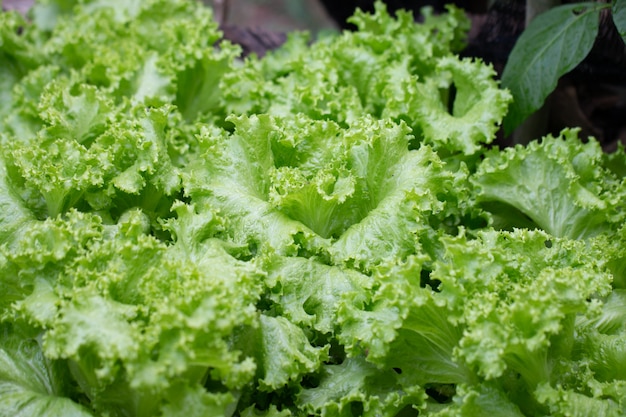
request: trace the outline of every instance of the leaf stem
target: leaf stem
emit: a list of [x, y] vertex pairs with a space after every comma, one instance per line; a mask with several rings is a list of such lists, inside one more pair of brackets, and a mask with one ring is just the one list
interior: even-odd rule
[[561, 0], [527, 0], [526, 14], [525, 21], [527, 27], [533, 19], [538, 15], [548, 10], [561, 4]]

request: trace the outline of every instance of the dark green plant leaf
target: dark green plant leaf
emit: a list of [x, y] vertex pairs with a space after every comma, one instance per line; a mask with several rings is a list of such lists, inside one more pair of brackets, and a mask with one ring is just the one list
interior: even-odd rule
[[612, 8], [612, 15], [613, 21], [624, 42], [626, 42], [626, 0], [614, 0]]
[[556, 7], [536, 17], [521, 35], [512, 51], [502, 76], [502, 86], [509, 89], [513, 95], [514, 100], [504, 121], [505, 132], [509, 134], [531, 114], [542, 106], [546, 98], [555, 88], [560, 77], [574, 68], [584, 59], [591, 49], [598, 32], [600, 10], [607, 7], [606, 4], [594, 3], [575, 3]]

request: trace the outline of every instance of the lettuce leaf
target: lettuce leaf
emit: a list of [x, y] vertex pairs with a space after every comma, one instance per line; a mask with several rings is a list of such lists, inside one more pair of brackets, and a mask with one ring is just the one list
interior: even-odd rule
[[[236, 261], [211, 239], [190, 252], [176, 245], [168, 246], [145, 234], [151, 226], [148, 217], [137, 210], [127, 213], [117, 225], [101, 225], [95, 216], [73, 212], [66, 218], [34, 223], [3, 265], [3, 275], [15, 269], [20, 270], [21, 297], [13, 304], [13, 314], [46, 329], [42, 339], [42, 351], [46, 358], [69, 361], [70, 373], [97, 412], [115, 408], [120, 413], [151, 415], [171, 401], [169, 395], [180, 390], [192, 396], [207, 378], [231, 388], [240, 386], [252, 377], [255, 365], [230, 347], [230, 338], [236, 328], [255, 324], [254, 303], [258, 296], [258, 276], [253, 266]], [[188, 228], [181, 208], [181, 220], [170, 224], [179, 236], [184, 236]], [[29, 250], [26, 240], [50, 244], [48, 252]], [[234, 391], [229, 401], [219, 400], [224, 408], [233, 402]], [[161, 302], [172, 296], [172, 302]]]
[[285, 46], [259, 61], [253, 57], [245, 61], [243, 70], [226, 75], [223, 83], [226, 105], [230, 112], [237, 114], [252, 114], [267, 113], [279, 116], [303, 114], [315, 120], [329, 120], [344, 125], [366, 116], [405, 122], [412, 129], [415, 143], [426, 143], [445, 153], [472, 155], [477, 152], [482, 144], [491, 142], [511, 100], [509, 92], [498, 88], [493, 69], [481, 62], [461, 59], [455, 54], [461, 49], [470, 23], [460, 10], [450, 5], [446, 14], [436, 17], [429, 8], [423, 10], [423, 24], [415, 25], [411, 13], [399, 11], [394, 19], [386, 10], [383, 4], [379, 3], [373, 16], [357, 11], [351, 21], [361, 30], [336, 36], [323, 37], [309, 47], [306, 36], [296, 35], [289, 37]]
[[605, 167], [605, 157], [598, 143], [593, 139], [585, 144], [578, 139], [576, 130], [566, 130], [558, 137], [548, 136], [525, 147], [518, 147], [506, 150], [502, 153], [494, 152], [481, 164], [473, 180], [480, 188], [479, 199], [494, 215], [509, 218], [511, 228], [525, 223], [524, 216], [528, 218], [538, 227], [556, 236], [576, 239], [589, 238], [605, 232], [610, 232], [625, 219], [621, 206], [624, 190], [623, 180]]
[[94, 415], [88, 409], [79, 404], [77, 391], [72, 385], [67, 366], [64, 362], [51, 360], [42, 353], [40, 335], [24, 326], [16, 325], [1, 325], [0, 358], [0, 416], [28, 416], [52, 414], [76, 417], [86, 417]]
[[397, 382], [397, 373], [390, 369], [382, 371], [364, 361], [362, 358], [351, 358], [338, 365], [327, 365], [322, 369], [318, 386], [304, 390], [298, 399], [298, 405], [309, 413], [313, 413], [323, 416], [339, 415], [386, 416], [393, 416], [405, 409], [411, 410], [411, 405], [419, 405], [423, 400], [424, 395], [417, 386], [401, 389]]
[[[329, 258], [333, 264], [350, 263], [366, 270], [388, 258], [402, 258], [414, 253], [418, 240], [417, 234], [431, 218], [450, 217], [445, 200], [454, 200], [458, 192], [454, 187], [469, 187], [466, 182], [467, 172], [447, 170], [435, 152], [427, 146], [415, 150], [409, 149], [410, 134], [406, 125], [381, 122], [367, 118], [356, 121], [347, 130], [330, 121], [313, 121], [303, 116], [284, 120], [265, 115], [231, 118], [236, 128], [231, 136], [208, 130], [200, 137], [211, 165], [199, 160], [192, 170], [193, 175], [185, 178], [184, 187], [190, 197], [218, 210], [228, 221], [232, 240], [238, 244], [254, 246], [256, 251], [270, 250], [289, 255], [305, 252]], [[302, 133], [294, 138], [290, 132], [296, 129]]]
[[489, 149], [511, 98], [497, 83], [492, 68], [479, 61], [459, 58], [469, 24], [462, 11], [453, 7], [439, 16], [424, 8], [420, 24], [408, 13], [389, 14], [379, 1], [373, 14], [357, 12], [351, 20], [360, 30], [326, 35], [312, 42], [307, 34], [292, 33], [284, 46], [264, 57], [237, 58], [240, 49], [223, 40], [209, 8], [190, 0], [107, 1], [95, 0], [39, 0], [26, 19], [12, 12], [0, 15], [0, 387], [0, 415], [210, 416], [415, 416], [624, 414], [626, 246], [624, 199], [625, 151], [604, 155], [596, 141], [580, 142], [574, 129], [508, 150]]

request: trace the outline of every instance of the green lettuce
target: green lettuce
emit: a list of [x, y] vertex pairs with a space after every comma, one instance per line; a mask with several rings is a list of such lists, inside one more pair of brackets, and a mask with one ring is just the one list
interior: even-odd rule
[[[556, 236], [585, 239], [615, 228], [624, 222], [624, 212], [621, 207], [624, 189], [622, 176], [612, 171], [597, 141], [593, 139], [585, 144], [580, 141], [575, 130], [566, 130], [557, 138], [550, 136], [543, 139], [542, 143], [535, 141], [525, 148], [519, 147], [490, 155], [480, 167], [474, 179], [480, 189], [479, 198], [497, 217], [504, 217], [499, 213], [507, 213], [508, 227], [527, 226], [527, 218], [538, 227]], [[510, 212], [517, 210], [520, 214], [512, 219]]]
[[[229, 224], [228, 237], [234, 244], [250, 246], [256, 252], [270, 250], [289, 255], [311, 253], [328, 259], [334, 264], [349, 263], [367, 269], [386, 259], [402, 258], [416, 252], [419, 231], [431, 221], [463, 214], [464, 207], [448, 207], [445, 201], [457, 198], [454, 188], [466, 182], [466, 171], [448, 171], [437, 154], [428, 146], [409, 150], [411, 138], [407, 125], [375, 120], [370, 117], [357, 120], [347, 129], [333, 122], [312, 120], [300, 115], [286, 120], [264, 115], [228, 119], [235, 125], [233, 135], [227, 135], [207, 129], [200, 135], [200, 148], [206, 149], [204, 156], [192, 163], [190, 174], [183, 179], [186, 192], [193, 200], [218, 211]], [[293, 137], [293, 130], [300, 131], [299, 137]]]
[[381, 2], [374, 16], [357, 11], [351, 20], [360, 30], [356, 32], [322, 38], [310, 46], [303, 35], [291, 36], [282, 50], [266, 55], [262, 61], [253, 58], [246, 60], [243, 70], [227, 74], [224, 79], [224, 95], [227, 108], [234, 113], [269, 113], [273, 115], [303, 114], [315, 120], [331, 120], [343, 125], [365, 115], [407, 123], [413, 130], [414, 142], [426, 143], [445, 153], [475, 154], [481, 145], [492, 141], [512, 97], [507, 91], [497, 88], [494, 69], [479, 61], [463, 60], [454, 54], [462, 49], [469, 22], [459, 9], [449, 5], [448, 14], [435, 17], [429, 8], [424, 11], [424, 23], [413, 25], [413, 15], [399, 10], [396, 20], [387, 14]]
[[625, 198], [626, 151], [604, 154], [594, 139], [582, 143], [573, 129], [507, 150], [489, 149], [512, 97], [495, 81], [493, 68], [478, 60], [459, 58], [470, 23], [461, 10], [452, 7], [439, 16], [426, 7], [418, 24], [410, 13], [389, 14], [380, 1], [371, 15], [358, 11], [352, 19], [358, 31], [327, 34], [314, 40], [304, 33], [291, 33], [286, 44], [262, 57], [239, 58], [239, 48], [224, 41], [210, 9], [191, 0], [107, 1], [93, 0], [39, 0], [25, 18], [12, 11], [0, 14], [0, 399], [0, 416], [295, 416], [447, 416], [626, 415], [626, 251]]

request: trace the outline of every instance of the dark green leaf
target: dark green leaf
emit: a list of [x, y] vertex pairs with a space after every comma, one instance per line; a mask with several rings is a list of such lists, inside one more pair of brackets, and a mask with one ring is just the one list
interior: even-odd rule
[[597, 34], [599, 25], [599, 11], [607, 5], [592, 3], [577, 3], [556, 7], [536, 17], [521, 35], [512, 51], [502, 76], [502, 86], [509, 89], [515, 98], [503, 123], [507, 134], [513, 130], [531, 114], [542, 106], [546, 98], [555, 88], [560, 77], [574, 68], [584, 59], [591, 49]]
[[624, 42], [626, 42], [626, 0], [614, 0], [612, 8], [612, 15], [613, 21]]

